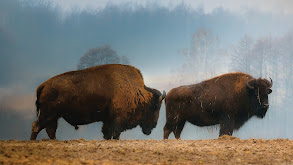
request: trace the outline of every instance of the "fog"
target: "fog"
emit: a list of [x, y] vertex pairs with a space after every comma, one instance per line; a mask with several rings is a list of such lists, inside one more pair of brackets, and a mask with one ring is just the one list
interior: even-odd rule
[[[273, 91], [269, 97], [270, 109], [264, 119], [252, 118], [238, 131], [232, 135], [243, 139], [252, 138], [261, 138], [265, 139], [284, 138], [293, 139], [292, 121], [293, 91], [293, 21], [293, 6], [291, 1], [257, 1], [253, 2], [224, 0], [220, 3], [214, 0], [193, 2], [189, 1], [142, 1], [135, 3], [131, 1], [106, 1], [102, 2], [82, 1], [73, 2], [69, 1], [46, 0], [38, 1], [16, 0], [1, 0], [0, 6], [0, 139], [9, 139], [28, 140], [30, 136], [31, 124], [36, 119], [35, 104], [35, 91], [38, 85], [55, 75], [76, 69], [80, 58], [90, 49], [102, 46], [106, 44], [116, 51], [118, 55], [127, 57], [132, 65], [140, 69], [147, 86], [166, 92], [177, 86], [197, 83], [209, 78], [225, 73], [239, 71], [248, 73], [255, 77], [272, 78], [274, 82]], [[57, 139], [61, 140], [82, 138], [87, 139], [102, 139], [101, 122], [81, 126], [77, 131], [61, 118], [57, 131]], [[121, 135], [121, 139], [162, 139], [165, 120], [165, 106], [163, 102], [161, 109], [158, 124], [149, 137], [143, 134], [140, 127], [125, 131]], [[219, 130], [218, 126], [206, 127], [198, 127], [187, 123], [181, 135], [181, 139], [210, 139], [218, 137]], [[212, 41], [199, 45], [196, 41], [205, 37], [203, 34], [208, 34], [207, 41]], [[38, 138], [48, 138], [43, 129]], [[209, 51], [203, 52], [197, 51], [204, 46]]]

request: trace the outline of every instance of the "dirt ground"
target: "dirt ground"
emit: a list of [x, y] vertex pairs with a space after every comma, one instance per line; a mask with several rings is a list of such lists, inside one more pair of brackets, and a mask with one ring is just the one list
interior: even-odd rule
[[234, 137], [224, 136], [220, 138], [212, 140], [121, 140], [117, 141], [113, 140], [108, 141], [104, 140], [100, 141], [78, 139], [80, 140], [52, 141], [48, 140], [34, 141], [17, 141], [13, 140], [5, 141], [0, 141], [0, 164], [279, 164], [293, 164], [293, 141], [286, 139], [267, 140], [257, 139], [241, 140]]

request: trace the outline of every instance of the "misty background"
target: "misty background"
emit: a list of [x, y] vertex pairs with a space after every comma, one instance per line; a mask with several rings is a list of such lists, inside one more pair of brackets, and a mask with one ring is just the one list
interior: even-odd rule
[[[166, 0], [150, 1], [146, 0], [135, 2], [128, 0], [89, 1], [45, 0], [38, 1], [20, 0], [0, 0], [0, 139], [7, 139], [28, 140], [31, 132], [31, 123], [36, 120], [35, 105], [35, 91], [38, 85], [55, 75], [69, 71], [78, 69], [82, 57], [94, 50], [109, 46], [120, 57], [130, 64], [140, 69], [147, 86], [166, 92], [175, 87], [182, 85], [192, 84], [225, 73], [239, 71], [248, 73], [255, 77], [272, 78], [274, 82], [272, 93], [269, 97], [270, 107], [264, 119], [251, 118], [239, 131], [233, 133], [234, 136], [244, 139], [249, 138], [261, 138], [265, 139], [284, 138], [293, 139], [292, 121], [293, 92], [293, 3], [289, 0], [260, 0], [252, 2], [237, 0], [213, 0], [192, 2], [187, 0], [170, 1]], [[61, 118], [57, 131], [57, 139], [61, 140], [70, 139], [102, 139], [101, 122], [81, 126], [77, 131]], [[165, 120], [165, 105], [162, 104], [158, 124], [150, 136], [145, 136], [139, 127], [121, 133], [121, 139], [162, 139]], [[181, 139], [210, 139], [218, 137], [219, 129], [214, 126], [201, 128], [187, 123], [181, 135]], [[38, 138], [48, 138], [43, 129]]]

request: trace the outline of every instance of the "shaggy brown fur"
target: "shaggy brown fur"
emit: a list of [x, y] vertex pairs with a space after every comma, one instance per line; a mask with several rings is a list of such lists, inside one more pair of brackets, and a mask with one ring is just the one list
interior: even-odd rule
[[[175, 138], [179, 138], [186, 121], [198, 126], [207, 126], [220, 124], [220, 136], [225, 134], [228, 135], [232, 135], [234, 129], [238, 129], [250, 118], [254, 115], [260, 118], [264, 117], [268, 108], [268, 94], [272, 92], [270, 88], [272, 84], [268, 80], [259, 78], [260, 79], [255, 79], [251, 76], [247, 74], [237, 72], [239, 73], [231, 73], [222, 75], [196, 84], [184, 86], [172, 89], [167, 95], [165, 100], [166, 104], [166, 124], [164, 128], [164, 139], [167, 139], [171, 132], [175, 133]], [[251, 89], [246, 85], [246, 80], [250, 87], [255, 89]], [[259, 96], [259, 100], [257, 96]]]
[[156, 126], [159, 114], [159, 111], [163, 97], [160, 92], [155, 89], [148, 88], [144, 84], [143, 78], [140, 71], [132, 66], [116, 64], [110, 64], [94, 67], [82, 70], [67, 72], [51, 78], [42, 84], [37, 89], [37, 99], [36, 104], [37, 108], [38, 120], [33, 123], [32, 128], [31, 140], [35, 140], [39, 132], [45, 127], [49, 137], [52, 139], [56, 139], [57, 120], [62, 117], [77, 129], [79, 125], [88, 124], [93, 122], [102, 121], [104, 124], [102, 130], [105, 139], [119, 139], [120, 133], [123, 131], [140, 125], [145, 134], [150, 134], [152, 129]]

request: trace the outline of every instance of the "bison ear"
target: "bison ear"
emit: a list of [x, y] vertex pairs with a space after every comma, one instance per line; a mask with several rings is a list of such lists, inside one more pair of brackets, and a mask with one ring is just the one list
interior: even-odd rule
[[248, 78], [247, 76], [246, 82], [246, 86], [250, 89], [254, 89], [256, 85], [256, 79], [248, 80]]
[[164, 99], [166, 95], [166, 92], [164, 90], [163, 93], [159, 98], [159, 101], [165, 100]]

